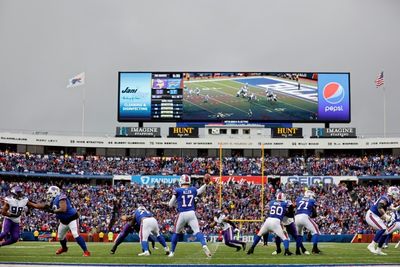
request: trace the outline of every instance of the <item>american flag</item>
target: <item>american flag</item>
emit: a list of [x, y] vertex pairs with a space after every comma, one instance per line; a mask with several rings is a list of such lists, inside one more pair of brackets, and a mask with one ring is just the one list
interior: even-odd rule
[[384, 85], [384, 73], [383, 71], [379, 73], [376, 80], [375, 79], [375, 84], [377, 88], [383, 85]]

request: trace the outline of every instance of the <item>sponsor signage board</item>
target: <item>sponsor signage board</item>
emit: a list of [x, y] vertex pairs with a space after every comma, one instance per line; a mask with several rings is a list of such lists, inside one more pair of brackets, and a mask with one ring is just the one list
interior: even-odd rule
[[161, 137], [161, 128], [159, 127], [116, 127], [116, 137]]
[[167, 137], [177, 137], [194, 138], [198, 138], [199, 136], [199, 132], [198, 128], [190, 127], [170, 127], [169, 130], [169, 136]]
[[356, 128], [312, 128], [312, 137], [315, 138], [356, 138]]
[[303, 138], [302, 128], [271, 128], [272, 138]]
[[291, 183], [298, 183], [310, 186], [314, 184], [334, 184], [338, 185], [341, 181], [358, 181], [358, 180], [357, 176], [281, 176], [281, 182], [282, 184]]

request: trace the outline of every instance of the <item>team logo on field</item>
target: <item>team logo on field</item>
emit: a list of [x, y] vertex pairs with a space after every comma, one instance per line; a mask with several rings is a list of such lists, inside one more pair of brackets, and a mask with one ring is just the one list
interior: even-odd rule
[[344, 98], [345, 94], [345, 91], [343, 87], [339, 83], [335, 82], [331, 82], [327, 84], [326, 84], [324, 88], [323, 89], [323, 97], [328, 103], [333, 104], [337, 104], [341, 102]]

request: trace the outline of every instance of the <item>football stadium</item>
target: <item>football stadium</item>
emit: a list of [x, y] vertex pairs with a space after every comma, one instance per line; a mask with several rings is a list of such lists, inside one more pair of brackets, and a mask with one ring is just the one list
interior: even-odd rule
[[302, 0], [298, 1], [251, 0], [247, 1], [161, 1], [49, 0], [27, 1], [0, 0], [0, 92], [1, 106], [0, 127], [0, 266], [364, 266], [400, 266], [400, 131], [397, 80], [400, 40], [398, 32], [400, 2], [395, 0], [335, 1]]

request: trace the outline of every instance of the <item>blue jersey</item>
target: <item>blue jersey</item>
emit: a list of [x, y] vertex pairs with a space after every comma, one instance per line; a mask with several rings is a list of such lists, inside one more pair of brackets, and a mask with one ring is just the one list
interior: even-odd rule
[[153, 214], [150, 212], [148, 210], [139, 208], [139, 209], [136, 210], [134, 214], [137, 226], [138, 225], [140, 225], [143, 218], [146, 218], [153, 217]]
[[284, 201], [271, 201], [269, 205], [270, 208], [268, 217], [273, 218], [278, 218], [281, 222], [286, 213], [287, 212], [288, 202]]
[[316, 202], [314, 199], [310, 198], [302, 197], [298, 197], [296, 200], [296, 215], [299, 214], [306, 214], [309, 216], [311, 216], [314, 208], [316, 206]]
[[174, 194], [176, 197], [178, 209], [178, 212], [182, 212], [195, 210], [195, 198], [197, 195], [197, 189], [194, 187], [190, 187], [186, 188], [176, 188]]
[[66, 205], [67, 207], [66, 212], [60, 213], [56, 213], [56, 216], [62, 223], [67, 224], [73, 220], [78, 218], [77, 212], [75, 208], [73, 208], [70, 201], [65, 194], [61, 194], [57, 196], [52, 200], [51, 205], [53, 208], [55, 205], [58, 210], [60, 207], [60, 201], [64, 200], [66, 201]]
[[[382, 206], [386, 213], [388, 207], [392, 204], [392, 203], [386, 195], [383, 195], [370, 207], [370, 211], [376, 215], [380, 217], [382, 216], [378, 210], [379, 203], [381, 202], [384, 205]], [[386, 203], [386, 204], [384, 203], [385, 201]]]

